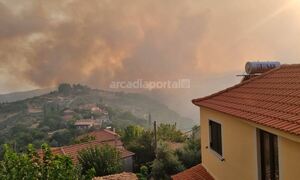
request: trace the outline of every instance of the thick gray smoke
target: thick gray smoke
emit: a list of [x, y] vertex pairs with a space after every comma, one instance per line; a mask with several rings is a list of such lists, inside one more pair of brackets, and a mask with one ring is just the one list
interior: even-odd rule
[[47, 86], [55, 85], [60, 82], [82, 82], [95, 86], [104, 85], [113, 79], [150, 78], [168, 78], [182, 74], [191, 70], [192, 65], [196, 63], [196, 53], [198, 44], [207, 25], [207, 19], [209, 15], [209, 11], [205, 9], [193, 14], [189, 2], [178, 0], [159, 0], [143, 1], [137, 0], [129, 1], [117, 0], [113, 1], [99, 0], [82, 1], [78, 0], [68, 1], [52, 1], [31, 1], [23, 6], [17, 3], [0, 3], [0, 55], [1, 63], [11, 75], [26, 79], [38, 86]]
[[[188, 78], [192, 80], [191, 89], [183, 91], [173, 90], [177, 100], [176, 106], [184, 100], [188, 102], [193, 97], [200, 96], [235, 82], [234, 74], [243, 71], [244, 61], [255, 59], [277, 59], [285, 63], [296, 63], [300, 55], [299, 35], [300, 31], [300, 5], [299, 1], [283, 0], [243, 0], [224, 1], [212, 0], [86, 0], [51, 0], [47, 1], [33, 0], [0, 0], [0, 91], [15, 90], [29, 85], [35, 87], [47, 87], [56, 85], [61, 82], [82, 83], [95, 87], [106, 88], [112, 80], [133, 80], [138, 79], [161, 80], [171, 80], [179, 78]], [[169, 103], [175, 98], [166, 98]]]

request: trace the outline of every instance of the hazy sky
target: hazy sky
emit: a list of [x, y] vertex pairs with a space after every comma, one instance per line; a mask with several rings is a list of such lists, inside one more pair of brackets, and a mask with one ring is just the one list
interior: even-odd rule
[[0, 93], [29, 89], [33, 88], [54, 86], [60, 82], [81, 83], [105, 89], [112, 80], [133, 80], [137, 79], [154, 80], [171, 80], [181, 78], [188, 78], [192, 80], [191, 89], [164, 91], [164, 98], [169, 102], [175, 98], [177, 103], [169, 103], [178, 107], [183, 99], [201, 96], [239, 81], [234, 75], [244, 72], [244, 63], [249, 60], [278, 60], [284, 63], [299, 63], [300, 51], [300, 0], [206, 0], [69, 0], [50, 0], [46, 1], [34, 0], [0, 0]]

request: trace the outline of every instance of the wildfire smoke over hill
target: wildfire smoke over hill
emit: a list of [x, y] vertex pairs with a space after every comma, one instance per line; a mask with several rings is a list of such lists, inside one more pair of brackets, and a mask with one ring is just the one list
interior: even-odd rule
[[210, 90], [228, 85], [228, 80], [221, 80], [221, 85], [211, 85], [206, 83], [206, 78], [221, 78], [227, 75], [231, 75], [242, 70], [245, 61], [255, 59], [278, 59], [285, 63], [295, 62], [300, 56], [299, 35], [300, 30], [299, 17], [300, 2], [287, 0], [269, 0], [265, 1], [251, 0], [240, 1], [180, 0], [91, 0], [87, 1], [75, 0], [53, 0], [49, 1], [29, 0], [0, 0], [0, 92], [6, 92], [26, 87], [47, 87], [56, 85], [61, 82], [82, 83], [97, 87], [106, 88], [112, 80], [133, 80], [137, 79], [164, 80], [173, 80], [179, 78], [188, 78], [192, 80], [191, 89], [186, 93], [188, 97], [195, 95], [203, 85], [208, 86]]

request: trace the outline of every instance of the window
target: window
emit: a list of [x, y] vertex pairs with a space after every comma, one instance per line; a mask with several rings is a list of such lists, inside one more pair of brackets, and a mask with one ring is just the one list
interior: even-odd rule
[[209, 123], [210, 142], [210, 148], [220, 155], [221, 157], [222, 155], [222, 141], [221, 128], [221, 124], [218, 123], [210, 120]]
[[260, 163], [261, 170], [260, 168], [261, 176], [261, 180], [279, 180], [279, 174], [278, 155], [278, 143], [277, 136], [259, 129], [260, 153]]

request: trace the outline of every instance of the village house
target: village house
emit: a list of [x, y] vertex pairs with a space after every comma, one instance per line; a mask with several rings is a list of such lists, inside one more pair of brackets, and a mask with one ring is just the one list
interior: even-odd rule
[[109, 123], [111, 122], [109, 118], [109, 113], [104, 108], [100, 108], [97, 104], [93, 103], [89, 104], [84, 104], [79, 106], [79, 110], [81, 110], [90, 111], [93, 117], [95, 117], [102, 123]]
[[102, 111], [103, 110], [98, 107], [93, 107], [90, 109], [92, 113], [101, 113]]
[[[76, 139], [80, 140], [86, 136], [91, 136], [96, 137], [92, 140], [87, 142], [66, 146], [51, 148], [51, 150], [53, 154], [57, 154], [66, 155], [70, 157], [75, 164], [79, 163], [77, 158], [80, 151], [91, 147], [100, 147], [106, 144], [116, 148], [120, 153], [121, 157], [122, 165], [122, 170], [126, 172], [132, 172], [133, 168], [133, 159], [134, 153], [129, 151], [125, 149], [119, 135], [116, 133], [112, 131], [108, 130], [99, 130], [81, 136]], [[39, 151], [40, 155], [42, 155], [40, 149]]]
[[73, 124], [75, 125], [77, 129], [89, 129], [93, 127], [99, 127], [100, 129], [101, 125], [101, 122], [98, 121], [93, 119], [81, 119], [83, 120], [78, 120]]
[[201, 137], [201, 147], [202, 163], [178, 174], [171, 177], [175, 180], [200, 179], [204, 180], [208, 179], [225, 180], [237, 180], [241, 179], [246, 180], [293, 180], [300, 179], [299, 163], [300, 161], [300, 64], [298, 65], [282, 65], [261, 74], [245, 78], [246, 80], [232, 87], [206, 97], [192, 100], [192, 103], [200, 107]]
[[94, 140], [104, 142], [109, 142], [114, 141], [115, 143], [115, 145], [114, 146], [122, 148], [124, 148], [123, 145], [123, 144], [120, 138], [122, 137], [115, 132], [107, 129], [103, 129], [101, 130], [97, 130], [87, 133], [76, 138], [78, 141], [86, 139], [86, 137], [91, 137], [89, 138], [90, 140], [92, 136], [92, 140]]
[[92, 103], [88, 104], [83, 104], [79, 106], [79, 109], [84, 110], [90, 110], [95, 109], [95, 111], [98, 107], [96, 103]]
[[109, 117], [109, 113], [105, 110], [102, 110], [102, 112], [100, 116], [98, 117], [102, 122], [107, 123], [112, 123]]
[[67, 109], [63, 111], [63, 119], [66, 120], [71, 120], [74, 116], [76, 114], [73, 110], [69, 109]]

